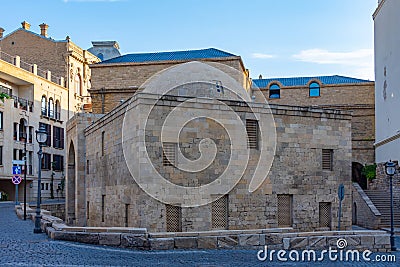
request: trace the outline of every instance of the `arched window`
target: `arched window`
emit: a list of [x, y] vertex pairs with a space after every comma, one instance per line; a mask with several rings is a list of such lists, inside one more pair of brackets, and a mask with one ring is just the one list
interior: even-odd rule
[[75, 77], [75, 93], [80, 96], [82, 95], [81, 86], [81, 78], [79, 74], [78, 73]]
[[319, 97], [320, 95], [320, 85], [316, 82], [312, 82], [311, 84], [310, 82], [309, 89], [309, 96], [312, 97]]
[[47, 116], [47, 100], [45, 95], [42, 96], [41, 105], [41, 114], [45, 116]]
[[103, 61], [104, 57], [102, 53], [100, 53], [97, 55], [100, 60]]
[[273, 99], [277, 99], [280, 98], [280, 88], [278, 84], [272, 84], [269, 89], [269, 98]]
[[60, 104], [59, 100], [56, 100], [55, 105], [55, 119], [60, 120], [61, 116], [60, 118], [61, 107], [60, 109]]
[[48, 105], [48, 116], [52, 118], [54, 118], [54, 103], [52, 98], [49, 98]]

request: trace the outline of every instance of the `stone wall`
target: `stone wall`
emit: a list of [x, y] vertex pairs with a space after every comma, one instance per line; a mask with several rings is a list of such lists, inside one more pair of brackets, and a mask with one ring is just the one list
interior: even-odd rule
[[57, 203], [51, 204], [47, 203], [45, 204], [41, 204], [41, 208], [50, 212], [52, 216], [57, 217], [63, 220], [64, 222], [65, 218], [65, 203]]
[[[92, 76], [90, 93], [92, 97], [93, 113], [107, 113], [124, 101], [128, 99], [150, 78], [162, 71], [179, 64], [187, 62], [188, 61], [165, 61], [161, 62], [129, 63], [95, 64], [90, 66], [91, 70]], [[213, 63], [219, 63], [233, 68], [239, 72], [229, 73], [233, 71], [222, 66], [212, 65], [222, 69], [224, 71], [244, 83], [245, 83], [248, 74], [244, 68], [240, 57], [223, 58], [205, 59], [202, 62]], [[249, 87], [249, 84], [245, 84], [244, 88]], [[236, 77], [241, 74], [241, 77]]]
[[272, 104], [320, 107], [351, 111], [353, 112], [352, 123], [352, 161], [364, 164], [370, 164], [375, 162], [374, 148], [375, 136], [375, 112], [374, 103], [375, 99], [374, 82], [364, 82], [366, 83], [348, 84], [335, 84], [329, 85], [325, 84], [321, 84], [320, 89], [320, 97], [309, 97], [309, 90], [308, 86], [281, 86], [280, 94], [280, 98], [276, 99], [269, 99], [269, 91], [266, 87], [261, 89], [271, 105]]
[[380, 227], [381, 219], [381, 213], [377, 209], [369, 198], [362, 189], [357, 183], [353, 183], [352, 190], [353, 214], [353, 224], [369, 229], [377, 229]]
[[[347, 191], [343, 206], [342, 228], [348, 230], [351, 226], [351, 146], [350, 115], [344, 112], [296, 107], [275, 106], [271, 108], [275, 118], [277, 133], [277, 150], [271, 170], [267, 178], [258, 190], [252, 193], [247, 190], [251, 176], [248, 172], [229, 194], [228, 229], [243, 229], [274, 228], [278, 227], [277, 214], [277, 194], [292, 194], [293, 204], [293, 228], [306, 231], [319, 229], [319, 202], [331, 202], [331, 229], [337, 228], [337, 215], [338, 211], [337, 190], [339, 184], [343, 183]], [[166, 231], [166, 208], [164, 204], [148, 196], [136, 183], [131, 176], [124, 158], [122, 143], [122, 124], [128, 103], [124, 103], [86, 129], [86, 158], [89, 162], [89, 171], [86, 175], [86, 203], [89, 226], [124, 226], [128, 216], [128, 226], [146, 228], [152, 231]], [[182, 208], [182, 231], [210, 230], [211, 221], [210, 204], [195, 208]], [[133, 101], [136, 101], [134, 107], [138, 116], [151, 107], [148, 103], [153, 103], [154, 96], [142, 94], [138, 94]], [[321, 170], [322, 149], [333, 149], [334, 153], [333, 171]], [[218, 106], [210, 106], [205, 99], [193, 104], [199, 107], [220, 109]], [[176, 103], [167, 100], [161, 107], [167, 109], [170, 105], [175, 106], [186, 99], [178, 99]], [[132, 126], [136, 133], [140, 133], [140, 124]], [[104, 132], [104, 155], [101, 146], [102, 132]], [[246, 109], [240, 108], [244, 118], [246, 115]], [[257, 156], [257, 150], [252, 150], [252, 157]], [[252, 158], [248, 163], [252, 165]], [[141, 147], [136, 151], [142, 151]]]

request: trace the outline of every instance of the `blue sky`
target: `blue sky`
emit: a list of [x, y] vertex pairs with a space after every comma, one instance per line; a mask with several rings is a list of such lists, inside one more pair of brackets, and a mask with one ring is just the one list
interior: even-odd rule
[[31, 24], [31, 30], [40, 33], [39, 26], [42, 22], [49, 24], [49, 36], [55, 39], [64, 39], [68, 34], [73, 42], [85, 49], [91, 48], [91, 41], [108, 40], [117, 40], [123, 54], [130, 53], [196, 49], [214, 47], [241, 56], [246, 67], [250, 69], [251, 77], [256, 78], [261, 74], [265, 77], [279, 77], [329, 75], [342, 75], [373, 80], [373, 24], [372, 15], [377, 5], [377, 0], [250, 0], [246, 1], [224, 0], [37, 0], [20, 0], [18, 1], [2, 1], [2, 15], [0, 19], [0, 26], [6, 30], [5, 35], [22, 26], [21, 22], [25, 20]]

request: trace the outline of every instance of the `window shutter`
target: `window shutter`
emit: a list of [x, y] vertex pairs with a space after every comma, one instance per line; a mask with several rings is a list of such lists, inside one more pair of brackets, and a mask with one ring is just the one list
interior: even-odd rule
[[64, 129], [62, 128], [60, 128], [60, 148], [64, 149]]
[[258, 121], [256, 120], [246, 120], [246, 128], [248, 139], [248, 148], [253, 149], [258, 149]]
[[224, 196], [216, 200], [212, 203], [212, 213], [211, 211], [212, 217], [212, 229], [228, 229], [228, 215], [229, 217], [228, 210], [228, 195], [224, 195]]
[[176, 148], [177, 144], [175, 143], [163, 143], [163, 166], [174, 166], [176, 163]]
[[322, 152], [322, 169], [325, 170], [332, 170], [333, 160], [333, 150], [329, 149], [323, 149]]

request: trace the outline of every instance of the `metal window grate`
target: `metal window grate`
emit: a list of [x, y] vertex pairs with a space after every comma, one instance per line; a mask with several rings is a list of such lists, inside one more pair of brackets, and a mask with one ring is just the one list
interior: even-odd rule
[[320, 227], [326, 227], [331, 228], [331, 203], [329, 202], [320, 202], [319, 205], [319, 223]]
[[333, 150], [329, 149], [322, 149], [322, 169], [325, 170], [332, 170], [333, 160]]
[[167, 204], [166, 207], [166, 224], [167, 232], [181, 232], [182, 230], [182, 223], [181, 225], [182, 217], [182, 211], [181, 207]]
[[258, 149], [258, 121], [256, 120], [246, 120], [246, 129], [248, 137], [248, 148], [253, 149]]
[[224, 196], [216, 200], [212, 203], [212, 229], [228, 229], [228, 195], [224, 195]]
[[176, 143], [163, 143], [163, 166], [174, 166], [176, 163]]
[[284, 194], [277, 196], [277, 200], [278, 220], [278, 226], [281, 227], [291, 227], [292, 225], [292, 195]]

